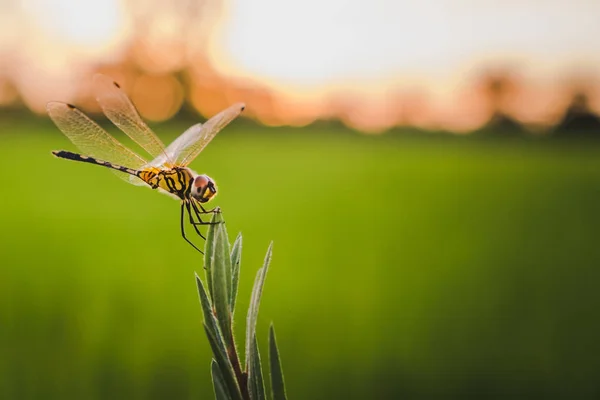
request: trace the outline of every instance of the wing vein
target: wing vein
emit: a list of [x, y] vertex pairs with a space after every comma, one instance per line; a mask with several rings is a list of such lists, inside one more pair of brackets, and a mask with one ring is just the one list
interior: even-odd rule
[[[58, 102], [51, 102], [47, 104], [47, 111], [52, 120], [65, 135], [84, 155], [93, 157], [130, 168], [135, 169], [140, 168], [147, 163], [143, 158], [123, 145], [113, 137], [106, 131], [77, 108], [69, 104]], [[113, 171], [120, 177], [129, 182], [129, 175], [117, 171]]]
[[163, 143], [142, 119], [134, 105], [119, 85], [110, 78], [101, 74], [94, 75], [94, 82], [96, 94], [96, 98], [104, 113], [111, 121], [154, 158], [165, 154], [165, 147]]

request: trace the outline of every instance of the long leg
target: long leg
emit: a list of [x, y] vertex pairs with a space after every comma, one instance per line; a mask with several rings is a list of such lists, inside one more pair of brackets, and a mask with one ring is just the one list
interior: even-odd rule
[[[202, 254], [204, 254], [204, 252], [197, 247], [186, 237], [184, 225], [184, 221], [185, 221], [184, 217], [185, 209], [185, 205], [186, 203], [182, 201], [181, 208], [181, 219], [180, 217], [181, 232], [182, 236], [186, 242], [187, 242], [195, 249]], [[190, 216], [191, 218], [191, 213]]]
[[199, 206], [202, 211], [201, 213], [203, 214], [216, 213], [220, 213], [220, 209], [219, 207], [215, 207], [212, 209], [208, 210], [204, 209], [204, 208], [201, 203], [196, 204]]
[[[211, 213], [220, 212], [220, 210], [214, 211], [215, 209], [212, 210], [207, 212], [202, 206], [201, 204], [197, 203], [193, 200], [190, 201], [192, 208], [193, 208], [197, 218], [198, 218], [199, 222], [191, 221], [192, 224], [196, 225], [209, 225], [221, 223], [222, 221], [217, 222], [213, 223], [209, 221], [203, 221], [201, 217], [200, 218], [200, 214], [206, 214]], [[201, 212], [198, 208], [198, 205], [202, 210]], [[191, 214], [190, 212], [190, 216], [191, 218]]]
[[190, 224], [193, 226], [196, 232], [202, 239], [206, 240], [206, 238], [200, 231], [198, 227], [198, 225], [203, 224], [203, 221], [198, 217], [200, 221], [200, 223], [196, 223], [193, 218], [189, 201], [184, 201], [189, 217]]

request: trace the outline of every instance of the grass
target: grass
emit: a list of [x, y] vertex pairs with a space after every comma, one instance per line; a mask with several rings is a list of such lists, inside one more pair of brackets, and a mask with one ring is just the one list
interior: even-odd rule
[[[269, 274], [268, 295], [262, 301], [256, 336], [268, 338], [268, 322], [275, 319], [286, 371], [286, 389], [291, 398], [423, 398], [433, 395], [463, 397], [476, 392], [481, 397], [535, 396], [593, 398], [600, 390], [597, 382], [599, 325], [595, 316], [600, 297], [596, 287], [600, 277], [600, 208], [600, 147], [592, 143], [573, 145], [554, 142], [408, 138], [400, 135], [373, 137], [323, 130], [232, 128], [222, 133], [191, 167], [216, 179], [220, 191], [213, 203], [223, 208], [229, 230], [244, 233], [244, 266], [262, 266], [264, 245], [274, 239], [278, 265]], [[54, 159], [49, 150], [72, 147], [51, 125], [20, 124], [4, 125], [0, 138], [2, 178], [0, 205], [0, 398], [211, 398], [210, 345], [205, 340], [191, 276], [202, 267], [199, 257], [178, 235], [178, 204], [170, 198], [123, 183], [101, 168]], [[241, 274], [236, 309], [248, 309], [252, 280]], [[165, 126], [158, 134], [173, 138], [177, 130]], [[244, 313], [237, 313], [232, 326], [244, 325]], [[262, 354], [268, 354], [267, 342], [260, 344]]]

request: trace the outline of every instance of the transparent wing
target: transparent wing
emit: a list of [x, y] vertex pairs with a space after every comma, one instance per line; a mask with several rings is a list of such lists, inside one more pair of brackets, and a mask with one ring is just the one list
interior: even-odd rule
[[[233, 120], [238, 117], [245, 107], [244, 103], [236, 103], [213, 117], [203, 124], [198, 124], [194, 125], [188, 129], [181, 135], [167, 148], [166, 155], [169, 159], [174, 161], [176, 165], [187, 166], [202, 151], [215, 136], [216, 134]], [[151, 163], [153, 166], [158, 159]]]
[[104, 113], [111, 121], [150, 154], [153, 159], [161, 155], [165, 155], [165, 147], [163, 143], [141, 118], [134, 105], [117, 83], [107, 76], [97, 73], [94, 77], [94, 82], [96, 98]]
[[197, 137], [202, 128], [203, 124], [199, 123], [192, 126], [185, 131], [172, 142], [166, 149], [165, 154], [161, 154], [150, 163], [149, 166], [158, 167], [166, 166], [169, 167], [175, 166], [168, 160], [176, 159], [176, 155], [181, 153], [184, 148], [186, 143], [189, 143], [191, 137], [192, 138]]
[[[47, 110], [50, 117], [59, 128], [84, 155], [90, 156], [119, 165], [135, 169], [140, 168], [147, 163], [143, 158], [138, 155], [124, 146], [96, 123], [90, 119], [82, 112], [74, 106], [69, 104], [58, 102], [51, 102], [47, 104]], [[130, 183], [136, 183], [129, 179], [129, 175], [113, 170], [118, 176]]]

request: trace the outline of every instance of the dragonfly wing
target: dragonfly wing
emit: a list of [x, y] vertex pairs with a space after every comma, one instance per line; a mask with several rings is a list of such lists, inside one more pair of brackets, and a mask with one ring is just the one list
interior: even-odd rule
[[[50, 117], [59, 128], [80, 151], [85, 155], [90, 156], [119, 165], [134, 169], [140, 169], [146, 162], [144, 159], [124, 146], [96, 123], [89, 118], [82, 112], [74, 106], [69, 104], [58, 102], [51, 102], [47, 104], [47, 110]], [[130, 175], [113, 170], [118, 176], [130, 183], [137, 183], [130, 180]]]
[[166, 154], [174, 160], [176, 165], [186, 166], [203, 150], [219, 131], [240, 115], [246, 106], [242, 103], [237, 103], [222, 111], [203, 124], [194, 125], [177, 138], [169, 147]]
[[170, 167], [173, 165], [168, 165], [169, 160], [175, 160], [178, 154], [181, 154], [185, 149], [187, 144], [193, 141], [194, 138], [197, 138], [202, 129], [203, 123], [198, 123], [193, 125], [185, 131], [172, 142], [166, 149], [165, 154], [161, 154], [150, 163], [149, 166], [160, 167], [166, 164]]
[[133, 140], [137, 143], [154, 158], [165, 154], [165, 147], [163, 143], [141, 118], [134, 105], [117, 83], [107, 76], [97, 73], [94, 77], [94, 82], [96, 98], [104, 113], [110, 120]]

